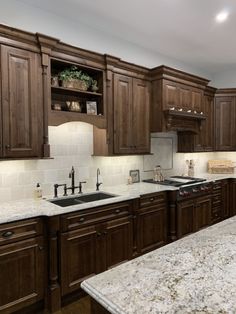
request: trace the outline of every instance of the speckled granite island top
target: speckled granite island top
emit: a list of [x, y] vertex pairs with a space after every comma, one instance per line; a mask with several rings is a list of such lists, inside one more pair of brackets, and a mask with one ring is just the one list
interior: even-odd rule
[[149, 314], [166, 313], [170, 314], [175, 313], [181, 314], [190, 313], [205, 313], [212, 314], [221, 313], [236, 314], [236, 216], [218, 224], [170, 244], [152, 252], [86, 280], [82, 284], [83, 289], [87, 292], [98, 302], [111, 313], [120, 314]]

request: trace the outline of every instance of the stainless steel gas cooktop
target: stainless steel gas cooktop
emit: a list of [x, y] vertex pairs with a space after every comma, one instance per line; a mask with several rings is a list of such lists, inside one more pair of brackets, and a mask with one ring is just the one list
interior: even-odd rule
[[167, 178], [163, 181], [155, 181], [152, 179], [143, 180], [143, 182], [151, 183], [155, 184], [168, 185], [176, 187], [179, 187], [185, 185], [189, 185], [198, 183], [206, 181], [206, 179], [200, 178], [191, 177], [185, 176], [174, 176]]

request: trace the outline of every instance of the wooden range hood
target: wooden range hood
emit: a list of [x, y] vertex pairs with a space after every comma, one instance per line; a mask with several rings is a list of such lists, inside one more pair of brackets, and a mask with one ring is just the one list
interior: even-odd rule
[[180, 111], [172, 110], [166, 109], [168, 110], [164, 110], [165, 124], [166, 131], [167, 131], [188, 132], [198, 134], [200, 131], [202, 127], [202, 121], [206, 120], [206, 116], [202, 114], [191, 113]]
[[203, 111], [204, 93], [209, 80], [165, 66], [160, 66], [151, 70], [152, 90], [152, 102], [151, 125], [151, 132], [166, 132], [171, 131], [184, 132], [198, 134], [201, 129], [202, 123], [206, 118], [206, 116]]

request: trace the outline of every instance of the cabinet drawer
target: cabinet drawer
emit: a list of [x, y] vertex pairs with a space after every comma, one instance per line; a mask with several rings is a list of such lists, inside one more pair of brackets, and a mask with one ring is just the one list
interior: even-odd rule
[[218, 195], [214, 195], [213, 194], [212, 199], [213, 204], [218, 203], [220, 203], [222, 201], [222, 197], [221, 194], [216, 194]]
[[132, 213], [132, 202], [123, 202], [125, 203], [121, 203], [109, 205], [106, 206], [89, 209], [82, 210], [77, 212], [64, 215], [62, 215], [61, 219], [61, 223], [62, 231], [64, 232], [66, 231], [75, 229], [81, 226], [83, 226], [100, 222], [129, 215]]
[[162, 193], [163, 192], [159, 193], [154, 193], [143, 196], [140, 199], [140, 208], [148, 207], [154, 205], [159, 205], [165, 204], [166, 200], [166, 193]]
[[213, 191], [218, 190], [220, 190], [222, 187], [222, 182], [220, 181], [216, 181], [218, 182], [213, 182], [213, 186], [212, 187]]
[[36, 219], [23, 220], [21, 221], [13, 222], [0, 225], [0, 245], [13, 242], [20, 240], [29, 238], [37, 236], [42, 234], [43, 230], [43, 226], [42, 222], [40, 218], [36, 218]]

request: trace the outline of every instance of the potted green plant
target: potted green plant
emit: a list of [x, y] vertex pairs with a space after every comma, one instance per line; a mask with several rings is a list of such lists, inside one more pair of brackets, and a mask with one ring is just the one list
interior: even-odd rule
[[77, 66], [71, 66], [70, 68], [66, 68], [62, 71], [59, 74], [59, 79], [62, 83], [62, 86], [68, 88], [74, 88], [85, 91], [88, 89], [91, 84], [92, 80], [92, 78], [87, 74], [78, 69]]
[[92, 79], [91, 82], [91, 89], [93, 92], [97, 92], [99, 88], [98, 88], [97, 84], [98, 84], [97, 80]]

